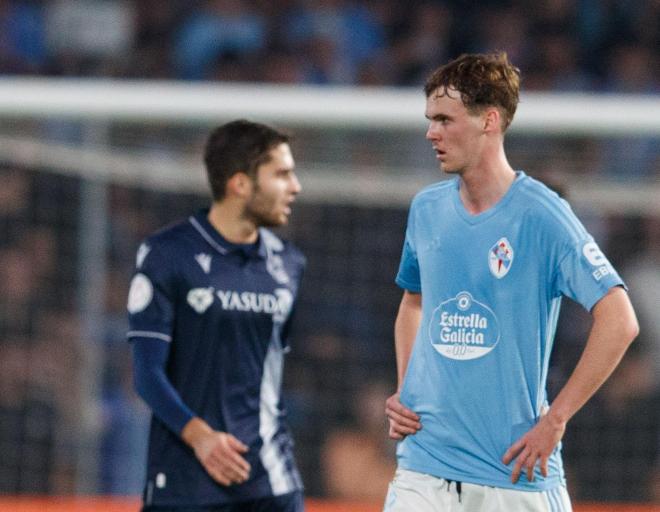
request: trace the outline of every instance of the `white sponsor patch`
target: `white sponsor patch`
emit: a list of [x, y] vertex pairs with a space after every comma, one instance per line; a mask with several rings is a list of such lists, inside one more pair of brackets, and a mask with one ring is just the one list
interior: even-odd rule
[[472, 295], [466, 291], [462, 291], [455, 298], [442, 302], [433, 312], [429, 328], [430, 341], [437, 352], [447, 358], [459, 360], [468, 360], [478, 358], [487, 354], [497, 346], [500, 338], [499, 322], [491, 308], [473, 299]]
[[594, 242], [587, 242], [583, 247], [582, 254], [592, 266], [597, 267], [592, 273], [592, 275], [596, 281], [600, 281], [604, 277], [615, 272], [614, 271], [611, 265], [596, 243]]
[[146, 275], [139, 273], [133, 277], [130, 285], [127, 308], [129, 313], [134, 314], [142, 311], [151, 303], [153, 296], [153, 287], [151, 282]]

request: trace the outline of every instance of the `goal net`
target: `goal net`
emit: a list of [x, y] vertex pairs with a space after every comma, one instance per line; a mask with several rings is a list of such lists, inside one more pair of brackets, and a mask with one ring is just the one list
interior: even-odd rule
[[[377, 437], [385, 437], [381, 402], [394, 385], [393, 323], [401, 292], [393, 283], [402, 246], [408, 205], [416, 190], [442, 178], [425, 134], [424, 95], [419, 90], [296, 87], [3, 79], [0, 83], [0, 371], [0, 431], [0, 491], [12, 493], [140, 493], [149, 414], [132, 391], [129, 347], [125, 344], [125, 299], [138, 242], [150, 232], [209, 203], [200, 153], [210, 127], [239, 117], [272, 123], [293, 133], [293, 150], [303, 188], [290, 225], [281, 231], [304, 250], [309, 262], [303, 286], [293, 350], [288, 361], [286, 384], [290, 418], [296, 437], [300, 462], [310, 495], [330, 494], [335, 458], [327, 456], [326, 441], [334, 433], [349, 428]], [[660, 240], [660, 98], [652, 96], [530, 95], [524, 95], [506, 142], [510, 164], [562, 191], [626, 279], [639, 280]], [[616, 374], [595, 405], [581, 413], [566, 440], [567, 468], [578, 481], [583, 499], [634, 499], [645, 496], [638, 477], [652, 466], [657, 426], [650, 421], [629, 425], [621, 413], [609, 422], [608, 406], [624, 412], [633, 399], [625, 393], [631, 385], [648, 401], [658, 389], [659, 351], [651, 342], [660, 339], [657, 315], [644, 315], [646, 298], [638, 297], [641, 319], [655, 338], [641, 344], [625, 369], [634, 377]], [[565, 380], [581, 349], [589, 324], [588, 315], [567, 303], [560, 322], [549, 385], [552, 394]], [[605, 464], [611, 469], [595, 481], [580, 477]], [[630, 451], [617, 454], [602, 447], [626, 441]], [[393, 460], [391, 444], [379, 451], [384, 468]], [[376, 404], [377, 415], [364, 414], [364, 404]], [[634, 458], [636, 471], [626, 471]]]

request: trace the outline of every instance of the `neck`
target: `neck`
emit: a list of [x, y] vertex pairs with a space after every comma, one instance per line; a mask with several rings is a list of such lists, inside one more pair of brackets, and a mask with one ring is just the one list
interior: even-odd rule
[[249, 220], [241, 217], [241, 211], [239, 206], [233, 204], [230, 200], [226, 199], [212, 204], [207, 217], [211, 225], [229, 242], [239, 244], [247, 244], [256, 242], [258, 238], [258, 226]]
[[460, 197], [467, 211], [474, 215], [484, 212], [496, 204], [506, 193], [515, 179], [515, 173], [509, 164], [504, 153], [502, 146], [494, 158], [483, 159], [483, 163], [461, 173], [460, 180]]

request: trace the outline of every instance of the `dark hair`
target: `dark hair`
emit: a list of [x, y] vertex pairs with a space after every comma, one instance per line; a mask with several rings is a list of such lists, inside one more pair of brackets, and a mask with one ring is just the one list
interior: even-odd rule
[[519, 99], [520, 77], [520, 70], [511, 64], [505, 52], [488, 54], [464, 54], [433, 72], [425, 83], [424, 90], [427, 98], [438, 89], [442, 89], [441, 94], [447, 94], [447, 89], [452, 88], [460, 93], [462, 102], [471, 114], [481, 112], [484, 108], [492, 106], [497, 107], [501, 111], [503, 119], [502, 128], [503, 132], [508, 127], [513, 119]]
[[212, 195], [215, 201], [220, 200], [225, 196], [227, 181], [236, 173], [243, 172], [256, 179], [257, 168], [270, 160], [269, 151], [282, 143], [289, 143], [289, 136], [263, 124], [256, 123], [241, 119], [230, 122], [220, 126], [212, 131], [206, 144], [204, 159]]

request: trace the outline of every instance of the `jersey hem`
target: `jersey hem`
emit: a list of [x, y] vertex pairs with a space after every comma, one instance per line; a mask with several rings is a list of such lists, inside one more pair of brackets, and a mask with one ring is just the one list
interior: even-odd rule
[[421, 293], [421, 286], [417, 285], [414, 285], [408, 282], [398, 278], [395, 281], [396, 283], [399, 287], [412, 292], [415, 293]]
[[433, 468], [419, 464], [412, 465], [399, 461], [398, 468], [426, 474], [439, 478], [467, 483], [527, 492], [542, 492], [554, 489], [562, 485], [566, 485], [565, 479], [559, 476], [552, 477], [544, 481], [543, 484], [530, 484], [528, 481], [521, 484], [513, 484], [508, 480], [495, 480], [475, 477], [449, 471], [444, 471], [440, 472]]

